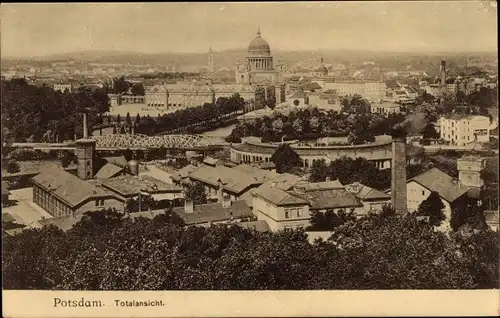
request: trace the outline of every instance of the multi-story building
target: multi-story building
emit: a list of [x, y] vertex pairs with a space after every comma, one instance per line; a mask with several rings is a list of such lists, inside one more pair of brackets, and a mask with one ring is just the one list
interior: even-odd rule
[[401, 105], [397, 103], [385, 101], [384, 101], [373, 103], [370, 105], [370, 109], [371, 113], [376, 114], [386, 115], [393, 114], [397, 114], [401, 112]]
[[489, 128], [490, 126], [490, 120], [487, 116], [454, 114], [449, 116], [441, 117], [439, 125], [440, 127], [440, 135], [441, 139], [448, 141], [452, 144], [457, 145], [465, 145], [472, 142], [489, 142], [490, 134]]
[[74, 87], [73, 84], [67, 83], [65, 84], [54, 84], [53, 88], [55, 91], [59, 91], [64, 92], [67, 90], [68, 92], [72, 92]]
[[365, 98], [374, 101], [378, 101], [382, 99], [386, 96], [386, 91], [387, 87], [385, 82], [364, 80], [360, 81], [339, 81], [331, 82], [327, 81], [324, 83], [323, 90], [335, 90], [338, 96], [349, 96], [360, 95]]

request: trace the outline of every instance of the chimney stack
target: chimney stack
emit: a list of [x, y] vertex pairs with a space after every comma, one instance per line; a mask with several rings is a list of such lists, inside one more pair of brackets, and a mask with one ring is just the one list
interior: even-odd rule
[[440, 73], [441, 75], [441, 87], [442, 93], [445, 93], [446, 91], [446, 61], [442, 60], [444, 61], [441, 61]]
[[396, 212], [397, 213], [402, 214], [407, 212], [407, 200], [406, 177], [406, 131], [401, 127], [394, 127], [392, 135], [392, 146], [391, 189], [391, 203]]
[[88, 139], [88, 128], [87, 117], [87, 113], [85, 112], [83, 112], [83, 139]]

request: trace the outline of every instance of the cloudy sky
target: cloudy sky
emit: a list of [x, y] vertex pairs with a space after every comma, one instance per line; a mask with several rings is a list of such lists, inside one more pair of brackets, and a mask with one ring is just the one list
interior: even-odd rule
[[141, 3], [85, 4], [26, 4], [18, 3], [1, 5], [1, 56], [37, 56], [86, 50], [123, 50], [149, 53], [172, 52], [206, 52], [211, 44], [214, 50], [245, 48], [252, 39], [260, 25], [263, 36], [275, 50], [354, 49], [385, 51], [497, 51], [497, 22], [495, 2], [477, 1], [383, 2], [243, 3]]

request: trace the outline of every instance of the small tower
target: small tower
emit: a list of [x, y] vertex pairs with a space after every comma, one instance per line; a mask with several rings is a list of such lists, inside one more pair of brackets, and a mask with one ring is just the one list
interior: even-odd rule
[[77, 168], [77, 175], [80, 179], [85, 180], [92, 179], [94, 172], [94, 167], [96, 147], [96, 141], [88, 137], [88, 131], [87, 114], [84, 110], [83, 117], [83, 138], [76, 141], [76, 149], [75, 153], [78, 161]]
[[481, 171], [485, 168], [486, 164], [486, 159], [481, 157], [472, 155], [468, 155], [461, 158], [457, 160], [457, 168], [459, 172], [459, 181], [464, 185], [468, 187], [479, 188], [484, 185], [484, 181], [481, 177]]
[[210, 46], [208, 54], [208, 66], [209, 72], [213, 72], [214, 70], [214, 59], [212, 50], [211, 46]]

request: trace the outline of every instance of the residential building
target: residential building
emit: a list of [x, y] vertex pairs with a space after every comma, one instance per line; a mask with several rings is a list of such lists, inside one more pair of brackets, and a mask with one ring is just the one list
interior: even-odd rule
[[487, 116], [471, 115], [453, 114], [453, 115], [442, 117], [440, 119], [440, 138], [455, 145], [465, 145], [474, 142], [489, 142], [490, 137], [490, 133], [489, 129], [490, 125], [490, 120]]
[[370, 110], [372, 114], [380, 114], [382, 115], [397, 114], [401, 113], [401, 105], [397, 103], [381, 100], [383, 101], [372, 103], [370, 105]]
[[386, 193], [381, 191], [364, 185], [357, 182], [345, 186], [345, 189], [349, 192], [353, 194], [363, 203], [364, 214], [372, 212], [381, 211], [384, 206], [391, 204], [391, 196]]
[[345, 80], [341, 81], [337, 81], [333, 82], [329, 81], [326, 81], [323, 87], [323, 90], [335, 90], [339, 96], [350, 96], [359, 95], [366, 99], [374, 101], [378, 101], [384, 98], [386, 94], [387, 87], [385, 82], [378, 81], [364, 80]]

